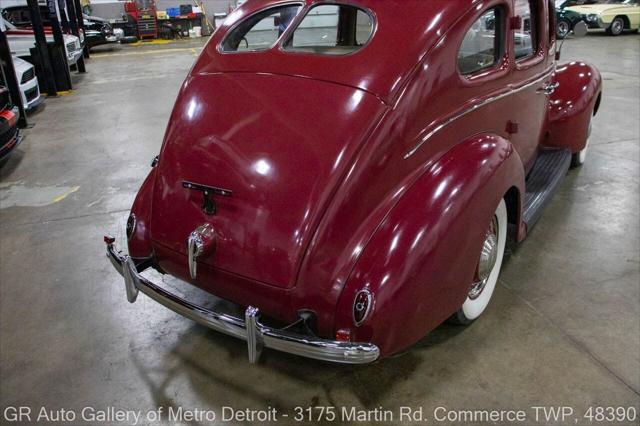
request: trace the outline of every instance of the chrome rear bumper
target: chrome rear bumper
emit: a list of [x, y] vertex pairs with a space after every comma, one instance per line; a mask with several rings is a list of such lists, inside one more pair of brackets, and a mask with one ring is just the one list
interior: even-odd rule
[[123, 276], [128, 302], [134, 303], [140, 291], [152, 299], [177, 313], [209, 328], [243, 340], [247, 341], [249, 361], [253, 363], [257, 362], [263, 347], [319, 360], [345, 364], [362, 364], [371, 363], [379, 358], [379, 347], [369, 343], [356, 343], [327, 340], [312, 336], [307, 336], [265, 326], [259, 322], [259, 309], [250, 306], [246, 310], [244, 319], [216, 312], [193, 304], [161, 288], [144, 277], [138, 272], [133, 260], [116, 249], [112, 238], [104, 237], [107, 244], [107, 255], [114, 267]]

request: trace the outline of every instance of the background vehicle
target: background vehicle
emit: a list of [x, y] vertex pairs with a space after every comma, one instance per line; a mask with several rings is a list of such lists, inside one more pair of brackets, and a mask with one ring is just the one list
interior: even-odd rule
[[557, 27], [556, 34], [559, 39], [563, 39], [567, 37], [573, 30], [576, 24], [584, 20], [582, 15], [569, 9], [562, 9], [558, 8], [556, 11], [556, 25]]
[[621, 35], [624, 30], [636, 30], [640, 29], [640, 5], [639, 0], [606, 0], [605, 3], [578, 5], [564, 9], [566, 10], [580, 14], [583, 18], [590, 28], [599, 29], [597, 28], [605, 29], [608, 34], [615, 36]]
[[[10, 23], [19, 29], [24, 29], [31, 30], [31, 26], [30, 13], [27, 5], [20, 5], [8, 6], [3, 8], [1, 14], [5, 21]], [[39, 9], [45, 30], [45, 32], [51, 32], [51, 26], [50, 13], [48, 7], [45, 5], [41, 5]], [[79, 36], [82, 47], [84, 47], [85, 39], [84, 31], [80, 30]], [[62, 32], [72, 35], [69, 26], [65, 30], [65, 26], [61, 21], [62, 27]], [[63, 18], [68, 22], [67, 17]]]
[[597, 3], [602, 0], [556, 0], [555, 5], [556, 3], [556, 8], [565, 9], [563, 8], [579, 5], [589, 4], [593, 4]]
[[[12, 59], [18, 82], [23, 104], [26, 110], [32, 110], [42, 103], [43, 99], [40, 92], [34, 66], [30, 63], [20, 58], [14, 56]], [[6, 86], [3, 75], [0, 72], [0, 85], [7, 87]]]
[[[122, 30], [114, 30], [111, 25], [107, 20], [97, 17], [83, 14], [84, 26], [84, 33], [81, 42], [86, 43], [89, 48], [99, 45], [119, 42], [123, 36]], [[30, 15], [28, 7], [25, 3], [24, 5], [19, 5], [7, 7], [2, 10], [2, 15], [4, 19], [18, 28], [24, 28], [29, 29], [31, 26]], [[44, 6], [40, 6], [40, 12], [44, 27], [50, 27], [50, 13], [48, 7]]]
[[89, 48], [100, 45], [116, 43], [122, 40], [124, 36], [123, 30], [119, 28], [113, 28], [109, 22], [105, 19], [94, 16], [83, 14], [86, 42]]
[[13, 106], [10, 99], [9, 91], [4, 86], [0, 86], [0, 165], [2, 165], [11, 153], [21, 142], [21, 138], [17, 127], [18, 115], [18, 108]]
[[[30, 49], [35, 47], [35, 36], [31, 30], [17, 28], [12, 24], [5, 21], [7, 29], [7, 37], [12, 54], [22, 59], [29, 61], [31, 57]], [[73, 35], [67, 34], [63, 34], [66, 55], [69, 66], [74, 66], [83, 54], [82, 47], [79, 38]], [[53, 34], [49, 31], [45, 31], [47, 42], [54, 42]]]

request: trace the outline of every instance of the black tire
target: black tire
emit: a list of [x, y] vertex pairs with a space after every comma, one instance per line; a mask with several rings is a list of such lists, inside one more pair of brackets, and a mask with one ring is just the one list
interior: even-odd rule
[[625, 26], [625, 22], [623, 18], [619, 16], [615, 18], [614, 19], [610, 25], [606, 30], [607, 34], [611, 35], [612, 36], [618, 36], [622, 34], [624, 30]]
[[556, 34], [558, 39], [563, 39], [567, 37], [571, 31], [572, 29], [572, 25], [570, 21], [566, 19], [562, 18], [557, 22]]

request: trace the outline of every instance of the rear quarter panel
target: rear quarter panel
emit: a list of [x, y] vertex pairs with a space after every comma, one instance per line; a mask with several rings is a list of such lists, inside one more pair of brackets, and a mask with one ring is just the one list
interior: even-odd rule
[[511, 142], [492, 134], [478, 134], [457, 145], [430, 167], [401, 199], [366, 246], [342, 293], [337, 310], [337, 328], [353, 328], [352, 319], [353, 300], [358, 291], [367, 288], [374, 294], [374, 307], [367, 322], [355, 329], [355, 341], [370, 341], [379, 346], [383, 355], [389, 355], [413, 344], [446, 319], [462, 305], [472, 281], [485, 232], [499, 202], [514, 185], [520, 191], [524, 191], [524, 168]]
[[589, 134], [589, 126], [592, 116], [597, 110], [602, 90], [602, 79], [600, 73], [595, 67], [583, 62], [573, 62], [559, 65], [556, 70], [555, 81], [559, 83], [559, 87], [551, 96], [548, 109], [549, 125], [545, 145], [553, 147], [570, 149], [574, 153], [578, 152], [584, 148]]

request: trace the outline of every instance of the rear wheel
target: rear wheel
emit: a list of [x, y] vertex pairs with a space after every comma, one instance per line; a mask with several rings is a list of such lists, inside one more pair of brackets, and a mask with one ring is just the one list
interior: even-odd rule
[[466, 300], [458, 311], [451, 317], [451, 321], [458, 324], [466, 325], [471, 323], [483, 313], [488, 305], [494, 291], [500, 271], [504, 255], [507, 233], [507, 210], [505, 202], [502, 199], [486, 231], [484, 240], [475, 274], [474, 280], [469, 289]]
[[616, 17], [607, 29], [607, 33], [613, 36], [617, 36], [621, 34], [624, 30], [624, 19], [621, 17]]
[[566, 38], [569, 34], [571, 30], [571, 24], [568, 20], [564, 19], [560, 19], [557, 24], [557, 31], [556, 29], [558, 39], [562, 39]]
[[587, 156], [589, 148], [591, 131], [592, 131], [592, 121], [590, 121], [589, 126], [587, 138], [585, 146], [580, 152], [574, 153], [572, 157], [572, 161], [571, 165], [573, 168], [580, 167], [585, 163]]

